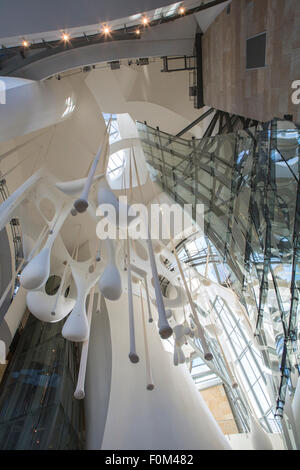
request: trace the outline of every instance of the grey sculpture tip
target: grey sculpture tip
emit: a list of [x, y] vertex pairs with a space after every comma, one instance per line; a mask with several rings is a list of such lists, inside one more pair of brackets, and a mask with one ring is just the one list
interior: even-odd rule
[[129, 358], [132, 363], [136, 363], [139, 362], [139, 358], [137, 354], [135, 353], [130, 353], [129, 356]]
[[204, 358], [206, 361], [210, 361], [214, 358], [213, 357], [212, 353], [209, 352], [205, 354]]
[[77, 211], [77, 212], [81, 213], [85, 211], [87, 209], [88, 205], [88, 201], [84, 199], [78, 199], [74, 202], [74, 206]]
[[147, 388], [147, 390], [151, 391], [155, 388], [154, 385], [155, 384], [148, 384], [146, 388]]
[[159, 333], [162, 339], [166, 339], [170, 337], [172, 335], [173, 331], [171, 327], [170, 326], [166, 326], [164, 327], [163, 327], [159, 329]]

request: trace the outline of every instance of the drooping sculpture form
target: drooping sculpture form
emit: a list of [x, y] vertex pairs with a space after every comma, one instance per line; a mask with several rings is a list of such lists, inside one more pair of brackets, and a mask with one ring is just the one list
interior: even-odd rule
[[129, 321], [129, 325], [130, 347], [129, 358], [132, 363], [136, 363], [139, 362], [139, 358], [136, 352], [135, 332], [134, 323], [134, 310], [133, 303], [132, 280], [131, 270], [130, 249], [129, 240], [127, 237], [127, 264], [126, 262], [128, 281], [127, 286], [128, 290], [127, 295], [128, 293], [128, 303]]
[[62, 330], [62, 335], [67, 339], [71, 341], [80, 342], [86, 341], [89, 336], [89, 326], [86, 313], [86, 298], [92, 286], [96, 283], [99, 276], [98, 272], [91, 273], [82, 271], [71, 262], [71, 269], [77, 290], [77, 299], [74, 308], [66, 321]]
[[[74, 398], [79, 399], [83, 399], [85, 396], [84, 386], [85, 382], [86, 368], [88, 355], [89, 341], [89, 337], [83, 344], [81, 354], [80, 365], [78, 377], [76, 389], [74, 393]], [[95, 286], [93, 286], [90, 293], [89, 300], [87, 318], [89, 329], [90, 330], [94, 298]]]
[[50, 270], [50, 266], [51, 250], [57, 235], [59, 232], [69, 212], [68, 207], [62, 207], [61, 212], [57, 216], [51, 229], [47, 240], [44, 246], [40, 252], [29, 262], [22, 272], [20, 279], [20, 284], [26, 289], [31, 290], [38, 289], [45, 284], [49, 276]]
[[101, 276], [99, 283], [99, 288], [104, 297], [109, 300], [114, 301], [119, 299], [122, 293], [122, 283], [120, 274], [119, 270], [116, 265], [114, 241], [108, 238], [105, 241], [107, 251], [108, 259], [107, 264]]
[[104, 138], [96, 155], [90, 169], [80, 198], [75, 200], [74, 205], [75, 210], [80, 213], [85, 212], [89, 204], [88, 201], [89, 194], [94, 178], [95, 174], [101, 155], [104, 160], [106, 157], [109, 139], [109, 135], [107, 131], [109, 130], [111, 120], [110, 120], [104, 134]]
[[172, 329], [169, 324], [167, 319], [161, 289], [159, 280], [157, 270], [152, 244], [150, 237], [146, 239], [148, 250], [152, 273], [156, 298], [158, 312], [159, 318], [159, 333], [162, 338], [166, 339], [172, 335]]

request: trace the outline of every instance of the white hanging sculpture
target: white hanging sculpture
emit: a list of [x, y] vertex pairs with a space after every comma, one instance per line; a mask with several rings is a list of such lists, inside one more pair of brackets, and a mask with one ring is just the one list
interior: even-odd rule
[[79, 199], [75, 200], [74, 207], [76, 211], [80, 213], [85, 212], [89, 204], [88, 201], [89, 192], [93, 182], [95, 174], [101, 155], [103, 155], [103, 160], [107, 159], [106, 158], [107, 151], [109, 139], [109, 132], [106, 132], [109, 130], [110, 126], [111, 119], [110, 119], [104, 134], [104, 139], [100, 146], [92, 164], [87, 177], [83, 190]]
[[153, 322], [153, 320], [151, 308], [149, 292], [148, 287], [147, 279], [145, 276], [144, 281], [144, 283], [146, 294], [148, 310], [148, 322], [151, 323]]
[[[84, 189], [85, 186], [88, 178], [87, 177], [85, 178], [80, 178], [80, 179], [63, 182], [58, 182], [54, 185], [65, 194], [70, 196], [74, 196]], [[103, 178], [104, 175], [105, 174], [101, 173], [93, 177], [91, 185]]]
[[42, 170], [39, 170], [34, 174], [27, 180], [8, 197], [0, 206], [0, 232], [4, 227], [9, 222], [13, 215], [13, 213], [22, 202], [27, 194], [37, 182], [41, 179], [43, 174]]
[[257, 420], [253, 417], [251, 413], [249, 413], [250, 418], [251, 440], [254, 450], [273, 450], [273, 446], [271, 441], [269, 437]]
[[48, 295], [45, 291], [44, 287], [37, 291], [36, 290], [27, 292], [26, 301], [29, 311], [37, 318], [42, 321], [52, 323], [60, 321], [64, 318], [71, 312], [75, 305], [76, 301], [71, 292], [72, 288], [68, 297], [64, 296], [63, 288], [66, 284], [68, 269], [68, 265], [65, 267], [58, 291], [55, 295]]
[[126, 204], [119, 200], [110, 188], [107, 181], [104, 177], [99, 183], [98, 192], [97, 199], [98, 197], [98, 204], [104, 207], [107, 205], [114, 207], [114, 214], [108, 210], [106, 217], [109, 222], [116, 225], [118, 227], [127, 228], [127, 222], [129, 226], [131, 222], [137, 218], [137, 216], [128, 215], [129, 210], [130, 206]]
[[23, 254], [25, 259], [28, 259], [30, 253], [34, 248], [36, 244], [35, 240], [31, 237], [25, 233], [23, 233], [22, 236], [22, 248]]
[[96, 254], [95, 260], [97, 263], [101, 261], [101, 257], [100, 244], [100, 240], [98, 243], [98, 248]]
[[50, 264], [51, 250], [56, 237], [60, 230], [69, 212], [69, 208], [63, 207], [61, 212], [56, 218], [54, 225], [50, 231], [48, 238], [44, 246], [40, 252], [32, 259], [30, 261], [24, 269], [20, 277], [20, 283], [25, 289], [29, 290], [33, 290], [38, 289], [45, 284], [49, 276], [50, 272]]
[[169, 319], [173, 317], [173, 313], [171, 309], [167, 309], [166, 312], [166, 318]]
[[159, 320], [159, 333], [162, 338], [165, 339], [169, 338], [172, 334], [172, 329], [169, 324], [167, 319], [161, 289], [159, 280], [157, 270], [155, 259], [153, 251], [152, 244], [149, 234], [148, 233], [147, 244], [148, 250], [151, 267], [152, 275], [153, 279], [157, 305]]
[[68, 340], [76, 342], [82, 342], [87, 340], [89, 336], [89, 326], [86, 314], [86, 300], [88, 293], [99, 277], [99, 272], [90, 273], [85, 271], [84, 272], [75, 265], [75, 263], [71, 263], [71, 269], [77, 290], [77, 299], [74, 308], [65, 323], [62, 330], [62, 335]]
[[146, 326], [144, 309], [141, 285], [140, 286], [140, 291], [141, 309], [143, 328], [144, 341], [145, 351], [146, 373], [146, 379], [147, 383], [146, 388], [147, 390], [151, 391], [155, 388], [154, 387], [151, 368], [150, 363], [150, 359], [148, 341]]
[[127, 236], [127, 264], [126, 262], [128, 285], [127, 283], [128, 291], [128, 300], [129, 322], [130, 348], [129, 358], [132, 363], [136, 363], [139, 362], [139, 358], [136, 352], [135, 336], [134, 319], [133, 297], [132, 288], [132, 276], [131, 271], [130, 252], [129, 240]]
[[193, 320], [197, 328], [197, 336], [198, 336], [202, 346], [205, 360], [209, 361], [213, 359], [213, 356], [209, 349], [205, 336], [203, 327], [200, 323], [190, 291], [188, 287], [186, 279], [184, 275], [180, 260], [179, 259], [173, 240], [171, 238], [171, 243], [178, 267], [183, 284], [185, 288], [186, 294], [188, 298], [192, 312]]
[[37, 318], [41, 321], [52, 323], [58, 322], [67, 316], [71, 312], [74, 307], [75, 303], [75, 299], [68, 299], [63, 296], [65, 295], [60, 295], [56, 307], [56, 311], [55, 318], [52, 314], [53, 304], [53, 297], [39, 291], [29, 291], [26, 298], [27, 306], [30, 312]]
[[[52, 244], [48, 243], [40, 252], [40, 253], [33, 258], [27, 265], [22, 272], [20, 279], [20, 283], [25, 289], [30, 290], [38, 289], [45, 284], [49, 276], [50, 272], [50, 259]], [[50, 240], [50, 237], [47, 239]]]
[[[85, 392], [84, 387], [86, 371], [88, 353], [89, 343], [89, 337], [83, 344], [82, 346], [80, 364], [78, 376], [77, 385], [74, 394], [74, 398], [79, 399], [83, 399], [85, 396]], [[90, 328], [92, 316], [92, 312], [94, 300], [94, 296], [95, 286], [93, 286], [90, 293], [89, 298], [87, 318], [88, 323], [89, 327], [90, 332]]]
[[[173, 283], [172, 287], [175, 291], [176, 292], [176, 296], [174, 298], [170, 298], [163, 296], [163, 300], [165, 308], [168, 309], [174, 309], [181, 308], [186, 302], [187, 304], [187, 297], [184, 290], [181, 286], [175, 285]], [[157, 305], [155, 300], [152, 301], [154, 305]]]
[[185, 356], [183, 352], [182, 347], [185, 343], [186, 342], [185, 337], [185, 329], [184, 325], [180, 324], [173, 327], [174, 341], [174, 352], [173, 361], [174, 365], [182, 364], [186, 362], [185, 360]]
[[178, 366], [178, 350], [175, 346], [174, 348], [173, 361], [174, 366]]
[[122, 293], [122, 283], [120, 274], [119, 270], [116, 265], [114, 241], [108, 238], [105, 241], [108, 258], [108, 262], [100, 279], [99, 284], [99, 289], [105, 298], [112, 301], [116, 301], [121, 297]]

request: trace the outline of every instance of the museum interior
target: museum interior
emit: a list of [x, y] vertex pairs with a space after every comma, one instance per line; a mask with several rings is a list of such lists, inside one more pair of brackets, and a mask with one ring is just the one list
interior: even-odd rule
[[167, 0], [54, 0], [50, 2], [2, 0], [0, 7], [0, 450], [300, 450], [300, 0]]

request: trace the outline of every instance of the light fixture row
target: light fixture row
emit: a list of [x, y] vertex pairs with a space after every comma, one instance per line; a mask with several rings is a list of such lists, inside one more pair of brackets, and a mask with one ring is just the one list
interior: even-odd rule
[[[109, 36], [112, 32], [111, 28], [107, 25], [104, 25], [102, 29], [102, 34], [103, 32], [104, 36]], [[71, 39], [70, 35], [67, 33], [63, 32], [61, 36], [61, 38], [64, 43], [68, 43]], [[141, 20], [141, 24], [145, 27], [149, 25], [150, 21], [150, 20], [147, 16], [143, 16]], [[22, 46], [27, 49], [30, 45], [30, 43], [28, 40], [24, 39], [22, 42]], [[178, 10], [179, 15], [184, 15], [186, 10], [182, 5]], [[138, 37], [141, 33], [141, 31], [138, 27], [135, 32], [135, 33]]]

